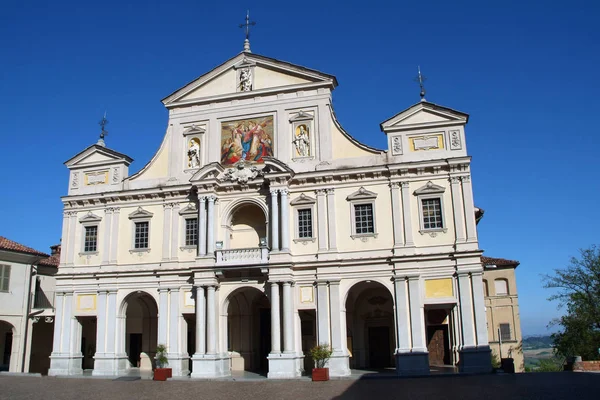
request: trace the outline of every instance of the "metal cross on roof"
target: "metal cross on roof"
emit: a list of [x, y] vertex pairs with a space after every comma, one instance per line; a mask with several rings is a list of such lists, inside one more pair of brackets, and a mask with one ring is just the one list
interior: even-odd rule
[[101, 127], [100, 139], [104, 139], [104, 137], [109, 133], [105, 130], [105, 126], [108, 124], [108, 120], [106, 118], [106, 110], [102, 119], [99, 123], [99, 124]]
[[420, 93], [421, 100], [424, 101], [426, 92], [425, 90], [424, 83], [427, 78], [421, 74], [420, 67], [419, 65], [418, 67], [418, 75], [414, 80], [419, 83], [420, 89], [421, 90]]
[[252, 26], [256, 25], [256, 22], [252, 21], [251, 23], [249, 16], [249, 11], [248, 9], [245, 21], [245, 23], [238, 26], [241, 28], [245, 28], [245, 32], [246, 40], [249, 40], [250, 32], [250, 26]]

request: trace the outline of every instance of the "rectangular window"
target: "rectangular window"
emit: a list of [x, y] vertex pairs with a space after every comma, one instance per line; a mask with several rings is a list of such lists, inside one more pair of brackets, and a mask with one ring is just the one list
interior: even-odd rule
[[198, 246], [198, 218], [190, 218], [185, 220], [185, 246]]
[[143, 222], [135, 222], [135, 230], [134, 249], [147, 249], [149, 240], [149, 224], [148, 220]]
[[373, 204], [354, 204], [355, 220], [355, 234], [370, 234], [374, 233]]
[[84, 252], [97, 252], [97, 240], [98, 226], [85, 226], [84, 247]]
[[506, 341], [512, 340], [511, 339], [511, 337], [510, 324], [506, 323], [502, 323], [499, 325], [500, 329], [500, 334], [501, 340]]
[[437, 198], [431, 199], [422, 199], [423, 221], [423, 229], [439, 229], [443, 228], [442, 216], [441, 205], [441, 199]]
[[313, 238], [312, 223], [312, 209], [298, 209], [298, 238]]
[[9, 290], [9, 286], [10, 274], [11, 266], [9, 265], [0, 265], [0, 291], [3, 292], [8, 292]]

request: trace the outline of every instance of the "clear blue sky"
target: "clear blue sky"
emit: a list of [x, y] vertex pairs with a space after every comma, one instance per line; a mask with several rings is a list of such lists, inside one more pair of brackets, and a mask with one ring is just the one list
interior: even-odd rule
[[157, 149], [166, 129], [167, 113], [159, 100], [242, 50], [243, 34], [237, 25], [243, 21], [247, 7], [257, 24], [251, 35], [252, 51], [336, 75], [341, 85], [334, 92], [334, 107], [343, 126], [353, 135], [369, 145], [385, 148], [386, 141], [378, 123], [418, 101], [418, 88], [413, 79], [419, 64], [427, 78], [427, 100], [471, 114], [467, 132], [468, 151], [473, 157], [473, 178], [476, 204], [487, 211], [479, 227], [481, 245], [487, 255], [521, 260], [517, 273], [524, 334], [544, 333], [547, 322], [560, 312], [545, 299], [550, 293], [541, 287], [540, 275], [562, 266], [581, 248], [598, 242], [599, 213], [591, 206], [598, 202], [598, 151], [600, 144], [597, 122], [600, 106], [598, 2], [504, 1], [500, 2], [412, 1], [369, 2], [195, 1], [71, 1], [37, 2], [4, 0], [0, 14], [0, 128], [0, 167], [3, 171], [0, 234], [43, 251], [60, 239], [62, 217], [60, 197], [67, 193], [68, 173], [63, 162], [97, 140], [99, 120], [106, 109], [109, 118], [107, 145], [134, 158], [132, 173], [140, 169]]

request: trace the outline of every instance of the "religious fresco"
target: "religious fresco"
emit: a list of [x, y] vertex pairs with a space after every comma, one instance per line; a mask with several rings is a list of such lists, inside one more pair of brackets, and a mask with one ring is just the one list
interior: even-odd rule
[[263, 157], [273, 156], [273, 116], [258, 118], [253, 118], [223, 122], [221, 125], [221, 163], [225, 165], [231, 165], [241, 160], [251, 163], [264, 163]]

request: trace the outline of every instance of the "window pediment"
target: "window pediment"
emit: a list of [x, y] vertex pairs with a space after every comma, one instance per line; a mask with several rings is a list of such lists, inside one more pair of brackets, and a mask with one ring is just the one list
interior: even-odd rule
[[135, 211], [129, 214], [129, 219], [133, 219], [150, 218], [154, 215], [150, 212], [143, 209], [141, 208], [143, 207], [137, 207], [139, 208]]
[[100, 222], [102, 219], [101, 217], [95, 214], [90, 211], [86, 215], [79, 219], [79, 222], [82, 223], [96, 222]]
[[306, 121], [315, 119], [313, 115], [305, 112], [301, 111], [291, 116], [289, 120], [291, 122]]
[[195, 203], [190, 203], [184, 208], [180, 211], [179, 212], [180, 215], [197, 215], [198, 211], [198, 210]]
[[311, 205], [316, 203], [315, 199], [308, 196], [303, 193], [292, 201], [291, 200], [290, 205], [294, 206], [301, 205]]
[[347, 200], [350, 201], [361, 200], [374, 199], [377, 197], [377, 193], [367, 190], [363, 187], [362, 186], [359, 190], [347, 196]]
[[199, 134], [204, 134], [206, 131], [206, 129], [198, 125], [193, 125], [189, 127], [188, 127], [183, 131], [183, 135], [186, 136], [186, 135]]
[[443, 193], [445, 192], [445, 188], [441, 186], [434, 184], [430, 181], [427, 184], [416, 190], [414, 192], [415, 195], [419, 195], [434, 194]]

